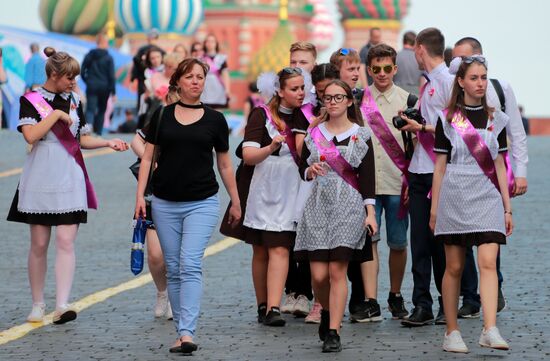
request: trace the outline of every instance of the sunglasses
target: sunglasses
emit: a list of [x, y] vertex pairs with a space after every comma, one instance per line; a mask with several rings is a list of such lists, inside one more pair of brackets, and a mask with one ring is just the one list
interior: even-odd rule
[[334, 100], [335, 103], [342, 103], [348, 96], [345, 94], [336, 94], [334, 95], [325, 95], [322, 97], [322, 101], [325, 103], [330, 103]]
[[486, 63], [486, 59], [484, 56], [478, 55], [473, 55], [475, 56], [471, 56], [463, 57], [462, 60], [464, 63], [469, 64], [473, 63], [474, 61], [480, 63], [480, 64], [484, 64]]
[[355, 49], [351, 48], [343, 48], [339, 49], [339, 54], [345, 56], [346, 56], [355, 51]]
[[302, 75], [302, 69], [298, 67], [294, 68], [290, 67], [285, 67], [282, 71], [288, 74], [297, 74]]
[[396, 65], [390, 64], [385, 64], [387, 65], [377, 66], [377, 65], [369, 67], [373, 74], [379, 74], [383, 69], [384, 73], [389, 74], [394, 70], [395, 66]]

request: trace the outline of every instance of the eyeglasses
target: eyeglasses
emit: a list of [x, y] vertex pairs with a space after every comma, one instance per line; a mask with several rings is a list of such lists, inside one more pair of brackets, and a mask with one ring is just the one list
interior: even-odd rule
[[396, 65], [390, 64], [385, 64], [387, 65], [377, 66], [377, 65], [369, 67], [373, 74], [379, 74], [383, 69], [384, 73], [389, 74], [394, 70], [395, 66]]
[[355, 49], [351, 48], [342, 48], [340, 49], [339, 50], [339, 54], [345, 56], [350, 54], [350, 53], [355, 51]]
[[285, 67], [284, 69], [283, 67], [283, 72], [287, 73], [288, 74], [297, 74], [302, 75], [302, 69], [298, 67], [293, 68], [291, 67]]
[[462, 60], [464, 63], [469, 64], [473, 63], [474, 61], [480, 63], [480, 64], [484, 64], [486, 63], [486, 59], [484, 56], [478, 55], [473, 55], [475, 56], [471, 56], [463, 57]]
[[325, 103], [330, 103], [334, 100], [335, 103], [342, 103], [348, 96], [345, 94], [336, 94], [334, 95], [325, 95], [322, 97], [322, 101]]

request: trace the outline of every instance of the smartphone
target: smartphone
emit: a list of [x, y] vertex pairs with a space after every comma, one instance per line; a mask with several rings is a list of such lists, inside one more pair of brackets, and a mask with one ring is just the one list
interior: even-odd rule
[[372, 229], [371, 225], [367, 225], [367, 232], [369, 236], [373, 236], [373, 227]]

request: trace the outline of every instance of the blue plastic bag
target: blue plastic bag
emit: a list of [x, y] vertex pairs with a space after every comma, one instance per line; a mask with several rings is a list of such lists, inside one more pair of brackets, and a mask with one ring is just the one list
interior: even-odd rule
[[143, 219], [141, 217], [133, 221], [133, 225], [134, 229], [133, 234], [131, 252], [131, 270], [134, 275], [138, 275], [143, 269], [144, 263], [144, 249], [146, 233], [148, 226], [153, 222]]

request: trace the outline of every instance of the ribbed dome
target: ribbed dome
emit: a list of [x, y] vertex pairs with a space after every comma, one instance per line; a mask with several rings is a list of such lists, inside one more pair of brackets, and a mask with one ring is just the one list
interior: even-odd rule
[[281, 22], [275, 32], [271, 40], [261, 48], [258, 51], [254, 56], [250, 64], [248, 75], [250, 80], [256, 80], [259, 74], [270, 71], [276, 72], [289, 65], [289, 51], [290, 45], [294, 42], [294, 38], [287, 22]]
[[187, 35], [191, 35], [197, 30], [203, 19], [203, 1], [199, 0], [168, 0], [162, 1], [156, 0], [115, 0], [115, 15], [117, 24], [122, 28], [124, 32], [139, 33], [147, 32], [153, 28], [157, 29], [162, 33], [177, 33]]
[[409, 0], [338, 0], [338, 5], [339, 5], [343, 20], [348, 19], [371, 19], [394, 20], [401, 20], [407, 13], [410, 2]]
[[46, 28], [50, 31], [74, 35], [89, 34], [96, 34], [103, 29], [108, 19], [108, 0], [41, 0], [39, 8], [41, 20]]

